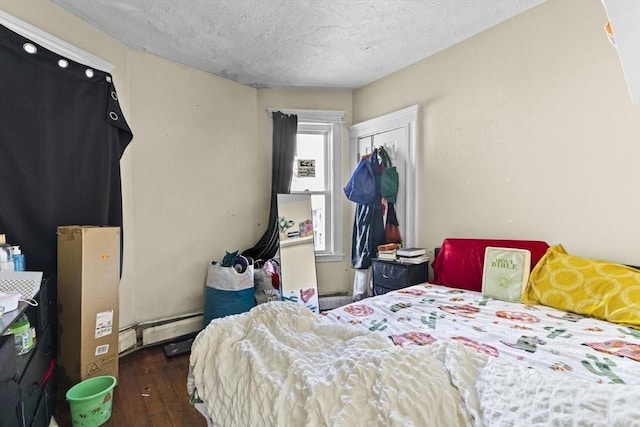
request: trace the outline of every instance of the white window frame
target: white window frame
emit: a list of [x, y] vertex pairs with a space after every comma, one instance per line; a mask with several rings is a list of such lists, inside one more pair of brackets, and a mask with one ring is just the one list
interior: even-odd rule
[[343, 243], [342, 210], [342, 175], [341, 171], [342, 159], [342, 137], [345, 111], [330, 110], [287, 109], [279, 108], [268, 108], [269, 116], [272, 117], [272, 113], [279, 111], [285, 114], [295, 114], [298, 118], [298, 123], [328, 123], [331, 127], [330, 136], [325, 153], [327, 162], [326, 181], [326, 186], [330, 194], [327, 201], [325, 222], [326, 230], [325, 251], [316, 253], [316, 262], [329, 262], [340, 261], [344, 260]]

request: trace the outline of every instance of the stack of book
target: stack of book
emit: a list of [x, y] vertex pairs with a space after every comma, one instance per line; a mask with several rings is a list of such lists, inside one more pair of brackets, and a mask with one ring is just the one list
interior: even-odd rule
[[403, 263], [416, 264], [420, 264], [429, 261], [427, 254], [426, 248], [419, 248], [413, 247], [411, 248], [402, 248], [398, 249], [396, 253], [397, 257], [396, 261]]
[[390, 260], [394, 261], [397, 257], [397, 252], [400, 245], [393, 243], [387, 244], [378, 246], [378, 254], [377, 258], [381, 260]]

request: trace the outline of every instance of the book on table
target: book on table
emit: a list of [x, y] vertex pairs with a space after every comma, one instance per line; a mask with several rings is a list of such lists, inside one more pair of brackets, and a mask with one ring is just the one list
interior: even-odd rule
[[395, 250], [391, 251], [379, 251], [377, 257], [378, 259], [383, 260], [396, 260], [397, 256]]
[[529, 250], [497, 247], [487, 247], [485, 251], [482, 280], [482, 291], [483, 295], [498, 299], [510, 301], [519, 301], [530, 274], [531, 254]]
[[413, 247], [411, 248], [401, 248], [397, 250], [398, 257], [399, 256], [408, 257], [412, 257], [421, 256], [426, 254], [426, 248], [419, 248]]
[[395, 243], [388, 244], [379, 245], [377, 248], [378, 253], [377, 254], [377, 258], [383, 260], [395, 260], [397, 255], [397, 250], [399, 245]]
[[429, 261], [429, 257], [425, 254], [424, 255], [411, 257], [399, 256], [397, 257], [397, 261], [401, 263], [410, 264], [420, 264]]

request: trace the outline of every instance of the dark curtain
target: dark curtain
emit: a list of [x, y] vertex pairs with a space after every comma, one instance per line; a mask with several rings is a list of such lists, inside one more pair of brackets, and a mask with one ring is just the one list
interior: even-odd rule
[[278, 217], [277, 198], [278, 193], [289, 193], [293, 171], [293, 162], [296, 149], [297, 123], [297, 115], [293, 114], [289, 115], [279, 112], [273, 112], [272, 117], [273, 127], [272, 150], [272, 174], [270, 208], [270, 212], [267, 230], [253, 248], [243, 251], [242, 255], [257, 260], [266, 260], [274, 257], [278, 249], [278, 232], [277, 221]]
[[[0, 25], [0, 233], [6, 233], [8, 243], [20, 246], [26, 258], [27, 270], [42, 271], [48, 276], [55, 276], [57, 261], [57, 225], [79, 225], [122, 226], [121, 188], [119, 160], [133, 136], [121, 111], [112, 78], [109, 74], [69, 60], [38, 45]], [[35, 53], [28, 53], [24, 47], [26, 43], [38, 49]]]

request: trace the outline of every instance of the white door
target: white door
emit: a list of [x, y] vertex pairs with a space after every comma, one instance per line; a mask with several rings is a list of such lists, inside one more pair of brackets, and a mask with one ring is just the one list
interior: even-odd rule
[[395, 208], [401, 231], [404, 246], [411, 247], [416, 245], [417, 224], [416, 217], [417, 204], [416, 199], [416, 161], [417, 123], [418, 105], [354, 125], [349, 128], [352, 147], [352, 164], [354, 169], [362, 155], [371, 153], [374, 147], [384, 146], [399, 175], [399, 190]]

